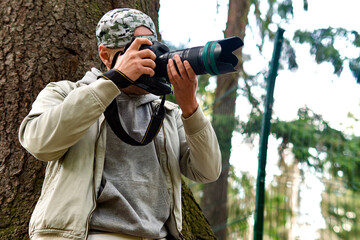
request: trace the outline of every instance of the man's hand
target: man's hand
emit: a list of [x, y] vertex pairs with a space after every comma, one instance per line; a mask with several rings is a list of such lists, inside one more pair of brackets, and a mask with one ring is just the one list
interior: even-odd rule
[[[190, 64], [186, 59], [183, 63], [178, 55], [174, 55], [175, 62], [170, 58], [167, 67], [167, 71], [170, 81], [174, 87], [175, 97], [182, 111], [182, 113], [185, 118], [189, 117], [197, 110], [198, 104], [196, 97], [196, 92], [198, 84], [197, 77]], [[176, 70], [175, 63], [179, 71]]]
[[138, 79], [141, 75], [146, 74], [152, 76], [155, 74], [154, 69], [156, 65], [155, 62], [156, 56], [154, 52], [148, 49], [139, 50], [142, 45], [152, 45], [151, 41], [145, 38], [136, 38], [129, 47], [123, 55], [119, 56], [114, 67], [123, 73], [129, 78], [134, 81]]

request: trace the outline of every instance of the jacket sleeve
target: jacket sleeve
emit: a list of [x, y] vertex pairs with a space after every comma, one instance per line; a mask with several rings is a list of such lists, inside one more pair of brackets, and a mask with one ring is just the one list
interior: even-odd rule
[[111, 81], [100, 79], [90, 84], [81, 86], [76, 83], [65, 81], [50, 83], [41, 91], [33, 104], [30, 112], [21, 123], [19, 131], [19, 140], [22, 146], [38, 159], [45, 161], [50, 161], [59, 159], [66, 151], [80, 139], [91, 125], [94, 124], [99, 117], [110, 103], [120, 92], [114, 83]]
[[[182, 149], [181, 152], [182, 156], [180, 162], [180, 167], [182, 174], [194, 181], [206, 183], [217, 180], [221, 172], [221, 154], [217, 138], [210, 122], [204, 115], [200, 107], [196, 111], [193, 115], [186, 119], [181, 116], [182, 126], [184, 127], [179, 129], [180, 140]], [[186, 140], [186, 144], [184, 144], [184, 137]], [[185, 134], [185, 137], [181, 136]]]

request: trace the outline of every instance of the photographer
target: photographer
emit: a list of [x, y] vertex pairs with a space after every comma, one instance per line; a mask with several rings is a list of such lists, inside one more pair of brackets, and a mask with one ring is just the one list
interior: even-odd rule
[[[41, 194], [30, 221], [29, 232], [31, 239], [181, 239], [182, 218], [181, 209], [181, 174], [195, 181], [206, 183], [217, 179], [221, 171], [221, 157], [216, 136], [210, 123], [205, 117], [196, 100], [197, 78], [190, 64], [186, 61], [182, 62], [178, 55], [167, 64], [168, 77], [174, 88], [174, 94], [181, 110], [171, 102], [160, 103], [160, 98], [133, 84], [123, 88], [105, 73], [93, 68], [79, 82], [63, 81], [50, 83], [40, 92], [29, 113], [20, 126], [19, 139], [23, 147], [38, 159], [47, 162], [46, 173]], [[152, 46], [152, 40], [156, 40], [156, 33], [153, 21], [145, 14], [137, 10], [124, 8], [112, 10], [104, 15], [98, 24], [96, 31], [99, 55], [108, 70], [116, 71], [124, 79], [134, 83], [143, 75], [154, 76], [155, 61], [156, 55], [149, 49], [140, 49], [145, 45]], [[109, 124], [111, 118], [116, 116], [126, 132], [138, 142], [148, 134], [147, 128], [153, 114], [163, 104], [166, 111], [157, 135], [147, 144], [140, 146], [131, 145], [123, 141]], [[108, 110], [111, 103], [115, 103], [117, 115], [112, 117]], [[123, 51], [118, 58], [113, 58], [118, 51]]]

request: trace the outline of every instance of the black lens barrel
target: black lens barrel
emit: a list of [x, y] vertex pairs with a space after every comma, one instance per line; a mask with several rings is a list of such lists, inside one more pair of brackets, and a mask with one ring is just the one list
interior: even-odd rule
[[243, 46], [243, 41], [238, 37], [232, 37], [221, 40], [215, 41], [210, 41], [204, 46], [189, 48], [165, 53], [157, 57], [156, 62], [156, 67], [155, 71], [157, 76], [162, 77], [167, 77], [166, 65], [167, 65], [169, 59], [174, 59], [175, 54], [178, 54], [182, 60], [182, 61], [187, 60], [190, 64], [197, 75], [200, 75], [208, 73], [212, 75], [217, 75], [236, 71], [235, 66], [237, 65], [238, 61], [237, 57], [232, 53], [237, 49]]
[[162, 76], [166, 77], [167, 75], [166, 66], [168, 62], [169, 59], [174, 59], [175, 54], [179, 55], [182, 61], [186, 60], [189, 61], [189, 62], [193, 69], [196, 74], [199, 75], [207, 73], [202, 63], [201, 56], [203, 46], [199, 47], [197, 47], [184, 49], [166, 53], [156, 58], [156, 64], [157, 68], [155, 70], [157, 76]]

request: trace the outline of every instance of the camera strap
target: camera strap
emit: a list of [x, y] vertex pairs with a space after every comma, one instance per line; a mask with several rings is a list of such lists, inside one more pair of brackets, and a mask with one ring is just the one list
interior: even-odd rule
[[146, 145], [152, 141], [156, 136], [161, 128], [166, 111], [164, 106], [165, 100], [165, 95], [164, 95], [160, 104], [156, 106], [155, 110], [153, 112], [152, 117], [149, 123], [143, 138], [140, 142], [137, 141], [127, 134], [121, 124], [119, 117], [116, 99], [114, 99], [104, 112], [105, 118], [112, 130], [117, 136], [120, 139], [126, 143], [135, 146], [142, 146]]
[[[164, 106], [165, 102], [165, 95], [163, 95], [161, 103], [157, 105], [153, 112], [152, 116], [145, 133], [140, 143], [127, 134], [120, 121], [119, 116], [116, 99], [114, 99], [104, 112], [105, 118], [112, 130], [116, 135], [120, 139], [126, 143], [135, 146], [142, 146], [146, 145], [152, 141], [156, 136], [161, 128], [166, 111]], [[100, 76], [98, 78], [102, 77], [109, 80], [113, 81], [117, 85], [119, 89], [128, 87], [133, 84], [136, 85], [136, 81], [133, 81], [120, 71], [116, 69], [113, 69], [115, 63], [118, 56], [124, 53], [124, 51], [120, 51], [115, 54], [113, 59], [111, 67], [112, 69], [104, 73]]]

